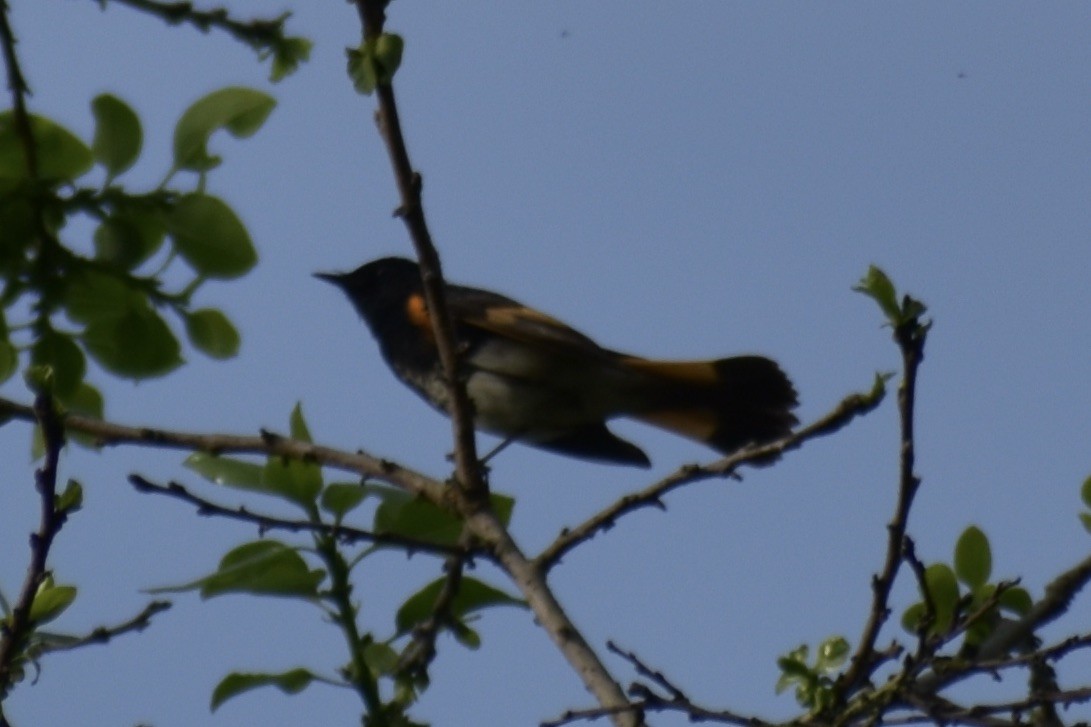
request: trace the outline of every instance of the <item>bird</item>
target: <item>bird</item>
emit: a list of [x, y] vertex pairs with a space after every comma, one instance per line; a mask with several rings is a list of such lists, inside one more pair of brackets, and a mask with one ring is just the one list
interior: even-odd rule
[[[652, 464], [644, 450], [610, 431], [606, 422], [621, 417], [637, 420], [697, 441], [726, 456], [748, 444], [764, 444], [788, 435], [798, 421], [792, 410], [799, 404], [794, 386], [775, 360], [753, 354], [709, 360], [661, 361], [610, 350], [560, 320], [496, 292], [447, 283], [445, 291], [466, 391], [473, 408], [475, 428], [504, 438], [501, 447], [513, 441], [584, 460], [646, 468]], [[342, 290], [377, 340], [383, 358], [397, 378], [440, 411], [449, 413], [450, 392], [441, 365], [418, 263], [402, 257], [383, 257], [345, 273], [318, 272], [314, 276]]]

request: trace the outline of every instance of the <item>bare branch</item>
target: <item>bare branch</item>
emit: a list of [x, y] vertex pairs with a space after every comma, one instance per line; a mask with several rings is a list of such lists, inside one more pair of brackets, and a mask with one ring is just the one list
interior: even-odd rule
[[464, 557], [466, 553], [463, 549], [433, 543], [388, 533], [377, 533], [343, 525], [334, 525], [306, 520], [290, 520], [251, 512], [244, 507], [230, 508], [214, 503], [191, 492], [178, 482], [171, 482], [165, 486], [156, 484], [137, 474], [131, 474], [128, 479], [138, 492], [162, 495], [183, 501], [196, 507], [199, 515], [224, 517], [257, 525], [262, 531], [279, 530], [294, 532], [308, 532], [324, 534], [343, 542], [354, 542], [359, 541], [402, 548], [408, 553], [421, 552], [431, 554]]
[[883, 567], [872, 583], [873, 597], [870, 612], [849, 667], [836, 682], [840, 694], [845, 695], [868, 681], [875, 668], [874, 655], [876, 640], [890, 613], [888, 603], [889, 595], [903, 559], [903, 547], [910, 510], [920, 482], [914, 471], [915, 457], [914, 418], [915, 397], [918, 368], [923, 359], [928, 324], [922, 324], [917, 317], [912, 317], [897, 327], [893, 333], [902, 355], [903, 373], [898, 392], [898, 405], [901, 434], [898, 498], [893, 519], [888, 525], [888, 540]]
[[91, 645], [107, 643], [117, 637], [130, 632], [139, 632], [150, 626], [151, 618], [158, 614], [171, 608], [171, 602], [157, 600], [149, 603], [136, 615], [130, 619], [114, 626], [100, 626], [84, 636], [60, 642], [48, 643], [42, 648], [41, 653], [50, 653], [64, 651], [69, 651]]
[[602, 531], [610, 529], [620, 517], [637, 510], [649, 507], [664, 508], [663, 497], [673, 490], [695, 483], [715, 478], [737, 477], [737, 470], [744, 465], [765, 464], [778, 458], [784, 453], [801, 447], [805, 442], [837, 431], [855, 418], [871, 411], [879, 405], [885, 393], [881, 385], [866, 394], [857, 393], [846, 397], [829, 413], [815, 422], [780, 440], [768, 444], [743, 449], [719, 461], [704, 467], [687, 466], [642, 490], [626, 495], [574, 528], [565, 530], [535, 558], [536, 566], [546, 573], [559, 562], [565, 554]]
[[[66, 412], [61, 420], [66, 431], [80, 432], [94, 437], [98, 446], [114, 446], [124, 444], [163, 449], [207, 452], [213, 454], [236, 453], [283, 456], [313, 462], [387, 482], [425, 499], [449, 512], [454, 509], [449, 500], [449, 490], [441, 482], [395, 463], [360, 452], [354, 454], [331, 448], [293, 440], [266, 432], [261, 436], [244, 436], [225, 434], [202, 434], [124, 425]], [[34, 422], [34, 411], [29, 407], [0, 398], [0, 419], [5, 417]]]

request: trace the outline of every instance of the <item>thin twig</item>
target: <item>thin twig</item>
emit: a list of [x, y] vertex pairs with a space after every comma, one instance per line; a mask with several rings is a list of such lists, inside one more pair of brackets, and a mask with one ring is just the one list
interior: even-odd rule
[[546, 572], [559, 563], [564, 556], [579, 544], [612, 527], [620, 517], [642, 508], [653, 507], [663, 508], [663, 497], [670, 492], [684, 486], [715, 478], [733, 477], [741, 466], [752, 464], [765, 464], [787, 452], [801, 447], [805, 442], [837, 431], [855, 418], [871, 411], [879, 405], [885, 392], [880, 385], [866, 394], [859, 393], [848, 396], [829, 413], [813, 423], [780, 440], [760, 446], [746, 448], [706, 467], [688, 466], [641, 490], [624, 496], [577, 526], [565, 530], [534, 559], [537, 567]]
[[156, 2], [152, 0], [93, 0], [101, 5], [105, 5], [111, 2], [127, 6], [157, 17], [171, 25], [186, 23], [205, 33], [213, 29], [222, 30], [256, 50], [275, 49], [287, 41], [284, 31], [284, 26], [290, 14], [285, 13], [273, 19], [257, 19], [245, 22], [232, 18], [226, 8], [215, 8], [208, 10], [197, 9], [192, 2]]
[[155, 600], [149, 603], [136, 615], [130, 619], [114, 626], [100, 626], [83, 636], [60, 642], [47, 643], [41, 650], [41, 654], [73, 650], [87, 646], [107, 643], [113, 639], [130, 632], [139, 632], [150, 626], [151, 620], [155, 615], [171, 608], [172, 604], [168, 601]]
[[29, 94], [30, 90], [20, 66], [15, 49], [17, 41], [8, 18], [9, 8], [7, 0], [0, 0], [0, 41], [7, 70], [8, 86], [12, 96], [13, 110], [13, 120], [17, 134], [22, 144], [29, 179], [36, 179], [38, 175], [37, 156], [37, 148], [26, 105], [25, 97]]
[[[444, 562], [445, 577], [443, 585], [434, 602], [429, 617], [418, 623], [413, 630], [412, 640], [403, 651], [397, 666], [398, 673], [406, 676], [415, 681], [427, 678], [428, 669], [436, 655], [436, 641], [443, 628], [453, 624], [452, 609], [460, 589], [467, 557], [465, 553], [452, 553]], [[473, 539], [465, 531], [459, 541], [468, 548]]]
[[168, 496], [195, 506], [199, 515], [224, 517], [254, 524], [262, 530], [282, 530], [292, 532], [309, 532], [327, 535], [343, 542], [369, 542], [378, 545], [389, 545], [404, 549], [408, 553], [418, 552], [449, 556], [465, 556], [464, 549], [401, 536], [389, 533], [377, 533], [343, 525], [334, 525], [306, 520], [291, 520], [251, 512], [244, 507], [230, 508], [212, 502], [191, 492], [181, 484], [173, 481], [164, 486], [156, 484], [137, 474], [131, 474], [128, 479], [138, 492]]
[[893, 333], [902, 355], [903, 373], [898, 392], [898, 406], [901, 435], [898, 500], [892, 521], [888, 525], [888, 540], [883, 567], [872, 583], [873, 596], [871, 608], [856, 650], [847, 669], [837, 681], [837, 691], [845, 696], [868, 681], [875, 668], [873, 655], [877, 638], [890, 613], [888, 602], [890, 593], [903, 559], [903, 548], [910, 510], [921, 481], [914, 472], [915, 460], [914, 413], [917, 372], [923, 357], [928, 324], [922, 324], [917, 317], [912, 317], [897, 327]]

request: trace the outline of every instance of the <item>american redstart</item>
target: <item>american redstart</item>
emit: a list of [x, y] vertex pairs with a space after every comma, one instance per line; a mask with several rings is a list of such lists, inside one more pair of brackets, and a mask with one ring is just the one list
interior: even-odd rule
[[[651, 464], [643, 450], [613, 434], [605, 424], [612, 417], [630, 417], [704, 443], [722, 453], [729, 453], [748, 443], [764, 443], [785, 436], [798, 421], [792, 412], [798, 400], [791, 382], [774, 361], [760, 356], [741, 356], [705, 361], [656, 361], [608, 350], [560, 321], [495, 292], [448, 284], [445, 288], [467, 390], [473, 406], [476, 427], [506, 438], [574, 457], [646, 467]], [[336, 285], [346, 294], [370, 328], [387, 363], [399, 379], [441, 411], [449, 397], [424, 296], [419, 265], [407, 259], [390, 257], [372, 261], [349, 273], [316, 273], [317, 277]]]

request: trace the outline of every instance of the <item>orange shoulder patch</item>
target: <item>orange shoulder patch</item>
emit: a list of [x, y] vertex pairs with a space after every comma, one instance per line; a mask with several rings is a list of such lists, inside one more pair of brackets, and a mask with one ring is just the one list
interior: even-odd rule
[[423, 295], [418, 293], [414, 293], [409, 296], [406, 301], [406, 314], [409, 321], [413, 325], [424, 329], [431, 333], [432, 328], [429, 315]]

